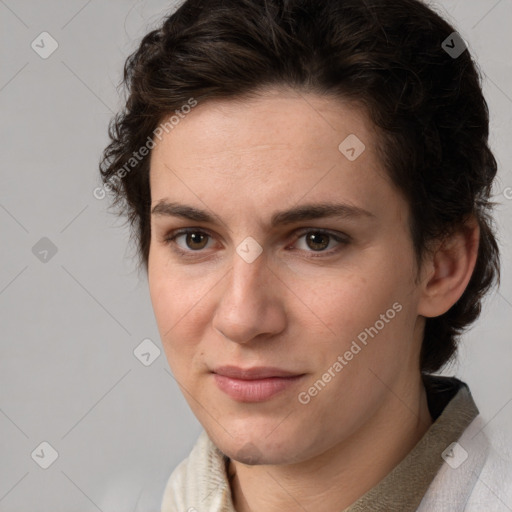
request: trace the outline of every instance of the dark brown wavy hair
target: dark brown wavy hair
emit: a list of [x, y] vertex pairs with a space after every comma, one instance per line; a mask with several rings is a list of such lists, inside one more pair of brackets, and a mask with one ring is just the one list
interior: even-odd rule
[[418, 0], [187, 0], [142, 39], [139, 47], [126, 61], [124, 69], [125, 108], [112, 119], [109, 129], [111, 141], [104, 151], [100, 165], [101, 176], [118, 214], [126, 216], [139, 257], [139, 266], [147, 267], [151, 234], [150, 219], [149, 155], [140, 158], [140, 149], [154, 138], [154, 132], [162, 120], [189, 103], [191, 98], [200, 103], [214, 98], [240, 99], [272, 86], [285, 86], [301, 91], [351, 100], [363, 108], [378, 129], [380, 155], [392, 181], [408, 201], [411, 213], [410, 231], [417, 259], [420, 264], [431, 241], [437, 240], [459, 228], [473, 214], [478, 221], [481, 235], [476, 268], [462, 297], [444, 315], [426, 320], [420, 367], [424, 373], [437, 371], [454, 356], [460, 335], [480, 315], [482, 298], [494, 283], [499, 283], [500, 264], [492, 217], [491, 188], [498, 166], [488, 144], [489, 118], [488, 107], [482, 93], [480, 73], [468, 49], [456, 58], [441, 46], [456, 30], [441, 16]]

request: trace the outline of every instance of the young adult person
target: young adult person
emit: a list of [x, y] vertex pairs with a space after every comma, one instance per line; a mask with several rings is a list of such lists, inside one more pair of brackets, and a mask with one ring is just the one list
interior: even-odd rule
[[132, 226], [142, 264], [147, 272], [152, 303], [166, 357], [180, 388], [204, 430], [190, 454], [170, 476], [162, 501], [162, 512], [387, 511], [499, 511], [511, 508], [511, 465], [487, 438], [485, 425], [467, 385], [456, 378], [434, 375], [454, 356], [461, 333], [479, 316], [482, 298], [499, 277], [499, 253], [492, 226], [490, 192], [498, 167], [488, 144], [489, 119], [476, 65], [462, 39], [437, 13], [419, 0], [188, 0], [145, 37], [125, 66], [125, 82], [129, 93], [125, 108], [114, 120], [100, 169], [103, 179]]

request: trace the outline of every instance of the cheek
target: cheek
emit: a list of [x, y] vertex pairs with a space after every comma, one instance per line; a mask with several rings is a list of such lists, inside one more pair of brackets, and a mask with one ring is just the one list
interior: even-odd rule
[[154, 253], [150, 253], [148, 275], [149, 291], [153, 309], [158, 326], [162, 335], [162, 329], [169, 329], [172, 324], [172, 315], [175, 310], [173, 296], [171, 292], [172, 284], [168, 274], [165, 270], [158, 257]]
[[[155, 317], [161, 341], [170, 369], [179, 382], [183, 381], [183, 368], [188, 366], [183, 361], [192, 358], [192, 353], [188, 354], [193, 348], [193, 342], [194, 338], [182, 332], [185, 325], [186, 315], [186, 301], [177, 294], [173, 282], [169, 279], [166, 281], [162, 279], [157, 281], [153, 280], [150, 293]], [[183, 340], [187, 340], [186, 344]]]
[[356, 264], [318, 273], [313, 277], [289, 283], [295, 294], [308, 308], [309, 312], [308, 319], [316, 318], [316, 322], [322, 321], [325, 331], [328, 326], [332, 334], [354, 334], [374, 323], [397, 301], [403, 301], [409, 290], [400, 265], [392, 262], [385, 264], [384, 254], [375, 252], [371, 257], [363, 258]]
[[[194, 289], [198, 289], [191, 284], [190, 280], [185, 278], [182, 271], [171, 265], [167, 254], [164, 248], [157, 247], [150, 252], [148, 276], [150, 295], [155, 316], [162, 335], [170, 331], [174, 330], [174, 326], [178, 324], [179, 320], [185, 316], [187, 309], [191, 309], [189, 304], [194, 300]], [[164, 341], [168, 336], [162, 336]]]
[[194, 357], [205, 329], [208, 325], [208, 319], [211, 314], [208, 310], [208, 294], [213, 285], [208, 279], [186, 274], [182, 269], [168, 265], [164, 256], [159, 262], [157, 256], [154, 256], [148, 275], [150, 297], [162, 344], [171, 368], [174, 372], [189, 366], [182, 361], [187, 361]]
[[308, 332], [316, 341], [314, 354], [311, 354], [316, 363], [318, 370], [330, 367], [337, 357], [351, 350], [347, 355], [350, 360], [350, 366], [360, 368], [375, 364], [382, 365], [382, 361], [395, 363], [399, 354], [405, 355], [407, 343], [411, 340], [415, 317], [414, 304], [410, 304], [413, 297], [411, 262], [407, 256], [398, 259], [391, 249], [380, 247], [368, 253], [355, 264], [319, 275], [314, 279], [295, 282], [296, 293], [308, 307], [308, 313], [299, 320], [302, 324], [302, 332]]
[[187, 304], [186, 292], [181, 285], [176, 275], [171, 273], [164, 263], [154, 254], [148, 272], [148, 276], [150, 296], [155, 317], [163, 346], [167, 354], [172, 349], [174, 344], [170, 341], [176, 338], [176, 332], [180, 326], [180, 320], [185, 316]]

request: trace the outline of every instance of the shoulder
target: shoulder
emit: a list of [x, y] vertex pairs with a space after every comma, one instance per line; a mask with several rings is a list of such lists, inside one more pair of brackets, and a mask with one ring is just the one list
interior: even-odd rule
[[499, 430], [485, 432], [489, 442], [488, 455], [475, 483], [473, 490], [468, 500], [466, 512], [476, 512], [481, 510], [485, 510], [489, 512], [509, 512], [512, 508], [512, 438], [509, 433]]
[[459, 438], [455, 448], [455, 458], [449, 463], [445, 461], [431, 484], [420, 505], [416, 512], [429, 512], [433, 510], [439, 512], [510, 512], [512, 508], [512, 459], [510, 451], [511, 445], [510, 437], [503, 432], [491, 431], [483, 418], [479, 414]]
[[[162, 512], [172, 512], [177, 506], [181, 507], [194, 495], [197, 485], [197, 481], [201, 479], [204, 471], [204, 467], [210, 450], [209, 440], [204, 430], [202, 431], [191, 451], [188, 457], [183, 460], [172, 472], [166, 484], [162, 501]], [[183, 510], [188, 510], [188, 508], [183, 508]]]
[[231, 505], [230, 489], [226, 474], [223, 455], [212, 442], [205, 431], [202, 431], [196, 443], [187, 458], [182, 461], [171, 474], [165, 487], [161, 505], [161, 512], [193, 512], [206, 509], [212, 512], [231, 509], [223, 508]]

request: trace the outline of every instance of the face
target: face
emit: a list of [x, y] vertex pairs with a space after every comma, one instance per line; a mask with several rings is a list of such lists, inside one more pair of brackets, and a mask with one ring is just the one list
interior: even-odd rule
[[390, 182], [376, 151], [376, 133], [362, 110], [336, 99], [282, 90], [268, 90], [257, 98], [243, 101], [217, 100], [198, 105], [158, 142], [151, 154], [150, 179], [152, 205], [151, 238], [148, 271], [151, 300], [168, 363], [193, 412], [216, 445], [231, 458], [248, 463], [279, 464], [306, 461], [351, 440], [373, 422], [396, 410], [397, 396], [407, 395], [409, 383], [417, 377], [421, 329], [419, 322], [415, 259], [409, 230], [408, 204]]

